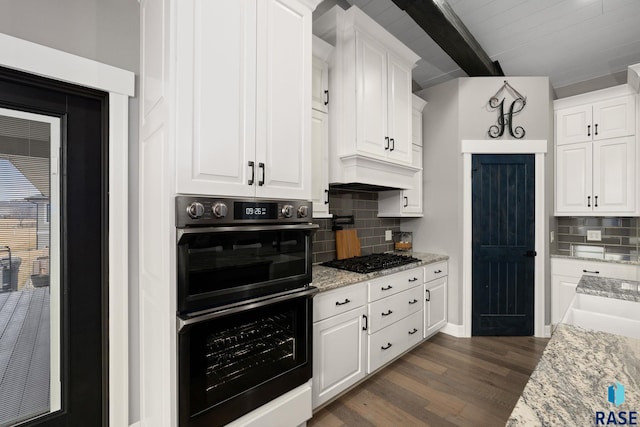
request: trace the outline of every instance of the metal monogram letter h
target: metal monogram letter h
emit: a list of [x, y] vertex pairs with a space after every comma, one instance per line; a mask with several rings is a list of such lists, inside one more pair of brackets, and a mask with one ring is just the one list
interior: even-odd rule
[[[503, 136], [505, 128], [508, 125], [510, 135], [517, 139], [523, 138], [525, 134], [525, 130], [520, 126], [513, 128], [513, 116], [523, 110], [526, 104], [526, 97], [523, 96], [516, 90], [505, 80], [503, 85], [494, 96], [490, 98], [489, 103], [490, 108], [494, 109], [499, 108], [498, 115], [497, 125], [491, 125], [487, 134], [492, 138], [498, 138]], [[510, 104], [509, 110], [505, 115], [504, 108], [504, 104], [505, 98], [499, 101], [498, 96], [505, 88], [512, 92], [516, 97], [514, 101]]]

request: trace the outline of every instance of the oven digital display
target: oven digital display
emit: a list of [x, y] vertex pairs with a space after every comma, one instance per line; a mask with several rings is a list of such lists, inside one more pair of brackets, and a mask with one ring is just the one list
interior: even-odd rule
[[259, 219], [277, 219], [278, 217], [277, 203], [251, 202], [234, 202], [234, 219], [248, 220]]

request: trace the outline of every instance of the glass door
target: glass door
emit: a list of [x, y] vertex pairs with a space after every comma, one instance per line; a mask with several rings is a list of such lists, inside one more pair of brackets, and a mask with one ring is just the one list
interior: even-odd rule
[[0, 426], [8, 426], [60, 410], [62, 393], [61, 374], [61, 360], [60, 195], [60, 177], [59, 156], [61, 143], [60, 118], [0, 108]]

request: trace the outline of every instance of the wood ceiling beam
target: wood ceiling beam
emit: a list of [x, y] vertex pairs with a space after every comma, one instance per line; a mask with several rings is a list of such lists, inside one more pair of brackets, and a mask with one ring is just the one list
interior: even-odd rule
[[471, 77], [476, 76], [505, 76], [497, 60], [493, 62], [477, 41], [445, 0], [392, 0], [398, 7], [406, 12], [458, 65], [465, 72]]

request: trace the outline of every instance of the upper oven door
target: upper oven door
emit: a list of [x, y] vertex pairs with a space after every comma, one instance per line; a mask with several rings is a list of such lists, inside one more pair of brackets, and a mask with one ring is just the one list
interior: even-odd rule
[[306, 286], [311, 282], [312, 234], [318, 226], [311, 224], [288, 225], [216, 227], [184, 229], [178, 230], [177, 260], [178, 284], [178, 313], [186, 313], [219, 307], [262, 296]]

